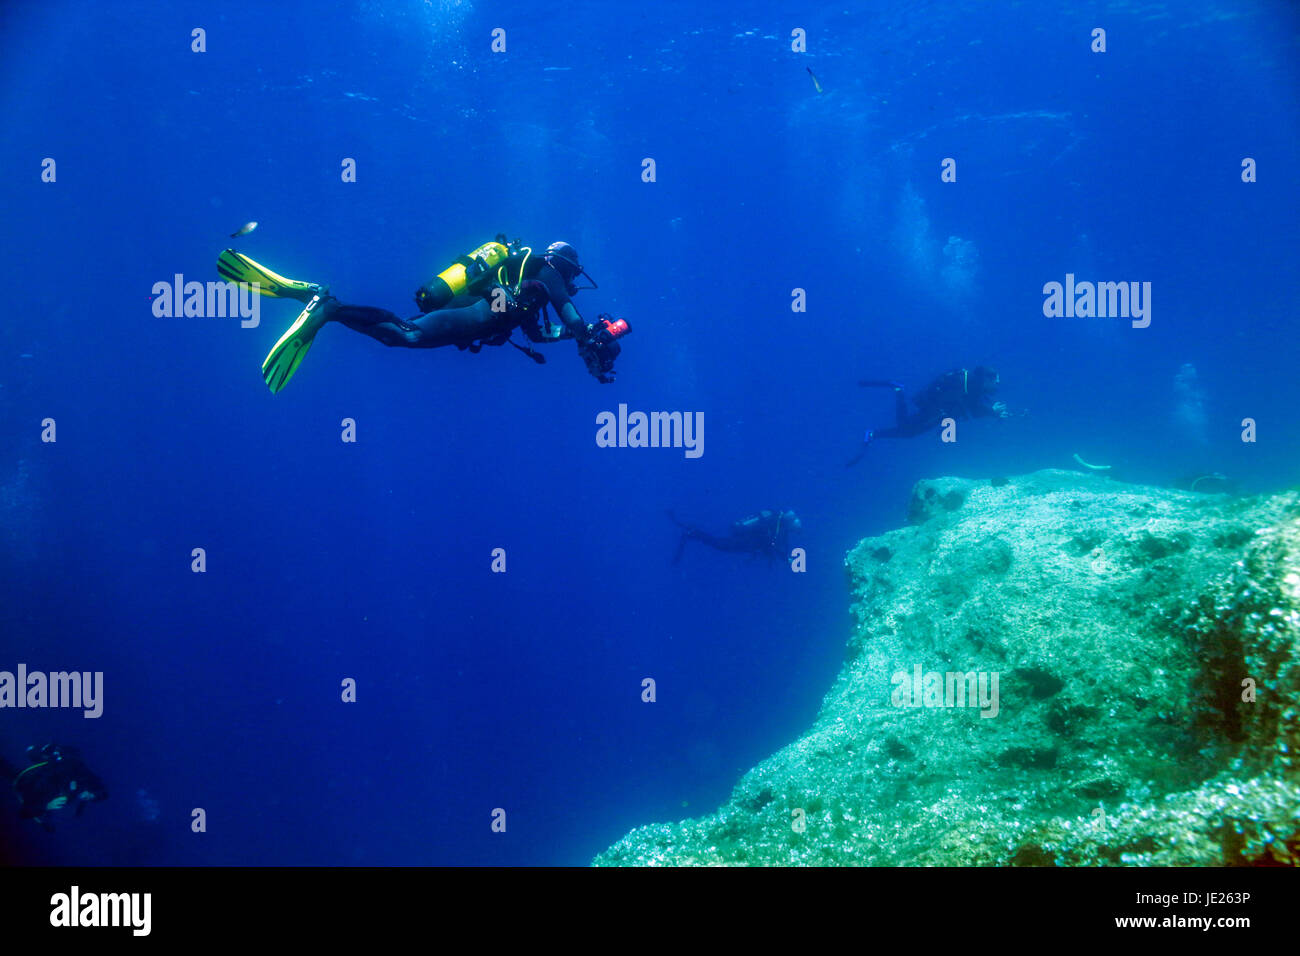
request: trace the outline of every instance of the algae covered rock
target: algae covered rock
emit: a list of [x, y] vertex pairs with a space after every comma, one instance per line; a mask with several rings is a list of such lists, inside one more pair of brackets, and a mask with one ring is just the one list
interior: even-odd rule
[[709, 817], [636, 829], [596, 859], [597, 865], [1224, 865], [1298, 862], [1300, 844], [1300, 493], [1245, 499], [1131, 485], [1073, 472], [1047, 471], [993, 482], [947, 478], [917, 483], [909, 509], [909, 526], [859, 543], [846, 557], [855, 623], [846, 661], [809, 732], [743, 776], [728, 803]]

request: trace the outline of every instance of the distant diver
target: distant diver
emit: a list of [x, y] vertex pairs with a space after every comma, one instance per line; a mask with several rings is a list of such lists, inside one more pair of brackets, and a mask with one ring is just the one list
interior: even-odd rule
[[810, 67], [806, 67], [806, 69], [813, 82], [815, 90], [818, 94], [822, 94], [824, 90], [817, 77]]
[[949, 417], [959, 420], [980, 417], [1008, 418], [1010, 414], [1004, 403], [992, 399], [1000, 383], [998, 371], [986, 366], [978, 366], [972, 369], [962, 368], [948, 371], [931, 382], [915, 400], [916, 412], [909, 412], [903, 384], [894, 381], [866, 380], [858, 382], [861, 387], [889, 387], [895, 392], [895, 427], [869, 430], [865, 433], [863, 450], [847, 464], [852, 465], [861, 459], [867, 445], [880, 438], [911, 438], [932, 430]]
[[1084, 460], [1079, 454], [1075, 453], [1073, 457], [1076, 463], [1091, 472], [1106, 472], [1111, 470], [1112, 466], [1108, 464], [1104, 465], [1090, 463]]
[[[511, 345], [541, 365], [547, 360], [540, 352], [512, 341], [515, 328], [534, 344], [573, 339], [589, 372], [603, 384], [614, 381], [614, 361], [622, 350], [618, 340], [630, 331], [629, 322], [602, 313], [595, 324], [587, 324], [571, 302], [579, 289], [574, 283], [583, 275], [594, 289], [598, 286], [585, 271], [572, 244], [553, 241], [542, 254], [534, 255], [531, 248], [502, 235], [461, 257], [416, 291], [416, 304], [422, 314], [407, 320], [385, 309], [340, 303], [324, 285], [288, 279], [230, 248], [220, 253], [217, 272], [230, 282], [259, 283], [259, 292], [268, 297], [297, 299], [305, 308], [263, 361], [264, 380], [273, 393], [278, 393], [294, 375], [320, 329], [333, 320], [391, 347], [434, 348], [452, 345], [475, 354], [485, 346]], [[547, 307], [553, 308], [559, 321], [553, 320]]]
[[80, 816], [88, 802], [107, 799], [108, 793], [100, 778], [89, 769], [78, 751], [71, 746], [49, 743], [38, 749], [34, 746], [28, 748], [26, 755], [29, 765], [16, 775], [12, 785], [22, 804], [20, 818], [31, 819], [40, 824], [46, 831], [53, 832], [54, 828], [49, 814], [71, 803], [76, 806], [75, 815]]
[[1175, 481], [1175, 487], [1197, 493], [1234, 495], [1238, 493], [1239, 489], [1238, 483], [1224, 474], [1216, 472], [1202, 472], [1184, 476]]
[[728, 534], [721, 536], [711, 534], [697, 527], [683, 523], [670, 511], [667, 515], [682, 531], [672, 564], [680, 563], [687, 541], [694, 540], [720, 551], [745, 553], [753, 556], [766, 556], [770, 559], [780, 555], [788, 560], [790, 533], [803, 529], [801, 521], [793, 510], [774, 511], [764, 510], [759, 513], [734, 522]]

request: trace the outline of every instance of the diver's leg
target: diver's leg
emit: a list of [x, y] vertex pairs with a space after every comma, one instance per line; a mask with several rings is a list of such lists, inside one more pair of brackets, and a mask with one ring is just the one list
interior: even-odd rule
[[876, 430], [871, 433], [872, 439], [885, 438], [912, 438], [931, 430], [939, 425], [940, 421], [928, 416], [916, 415], [917, 416], [905, 417], [896, 427]]
[[714, 535], [694, 529], [690, 536], [717, 550], [729, 552], [746, 552], [752, 550], [752, 546], [746, 541], [729, 536], [723, 537]]
[[667, 509], [666, 513], [670, 520], [682, 531], [671, 563], [676, 566], [680, 561], [683, 555], [686, 544], [689, 538], [687, 532], [688, 526], [679, 520], [671, 509]]
[[329, 309], [325, 319], [339, 322], [349, 328], [376, 339], [386, 345], [416, 347], [422, 334], [418, 327], [387, 310], [374, 307], [338, 304]]
[[428, 313], [409, 320], [403, 319], [388, 310], [365, 306], [331, 304], [325, 321], [338, 321], [350, 328], [390, 346], [421, 348], [435, 348], [450, 345], [464, 345], [510, 331], [515, 321], [508, 313], [494, 312], [486, 300], [478, 300], [471, 305], [460, 308], [447, 308]]
[[894, 385], [896, 426], [901, 428], [905, 425], [909, 418], [907, 403], [904, 391], [901, 385]]
[[728, 539], [713, 536], [699, 528], [678, 522], [682, 530], [681, 540], [679, 546], [679, 553], [688, 539], [697, 540], [704, 544], [726, 551], [725, 543]]
[[466, 307], [441, 309], [413, 319], [411, 323], [419, 329], [420, 337], [417, 347], [439, 347], [447, 345], [467, 345], [477, 340], [485, 340], [512, 330], [516, 323], [510, 312], [494, 312], [487, 300], [481, 299]]
[[888, 387], [894, 391], [896, 427], [883, 429], [870, 429], [865, 432], [862, 445], [858, 452], [846, 462], [846, 467], [851, 467], [857, 464], [865, 455], [867, 447], [877, 438], [911, 437], [907, 432], [910, 417], [903, 385], [899, 382], [886, 380], [860, 380], [859, 385], [863, 387]]

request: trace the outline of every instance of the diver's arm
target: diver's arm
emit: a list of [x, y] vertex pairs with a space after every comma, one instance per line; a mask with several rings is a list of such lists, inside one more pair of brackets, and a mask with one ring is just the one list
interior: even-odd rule
[[[555, 269], [548, 264], [538, 272], [538, 279], [545, 284], [550, 305], [554, 308], [562, 326], [576, 342], [578, 352], [590, 374], [603, 384], [608, 384], [614, 381], [613, 363], [622, 349], [614, 339], [618, 336], [608, 331], [608, 323], [603, 323], [599, 330], [587, 324], [571, 301], [570, 287]], [[627, 331], [625, 322], [622, 331]]]
[[565, 327], [575, 338], [581, 344], [585, 344], [589, 337], [587, 325], [572, 303], [568, 301], [556, 309], [558, 317]]
[[972, 403], [972, 417], [990, 417], [1007, 418], [1009, 414], [1005, 403], [995, 400], [990, 396], [983, 396], [976, 402]]
[[580, 346], [586, 344], [590, 337], [587, 328], [587, 324], [573, 304], [564, 280], [556, 270], [548, 264], [544, 264], [535, 277], [545, 285], [547, 297], [564, 327], [577, 341]]
[[552, 303], [558, 317], [565, 328], [577, 341], [579, 345], [584, 345], [589, 341], [590, 337], [587, 324], [567, 295], [559, 303], [552, 297]]

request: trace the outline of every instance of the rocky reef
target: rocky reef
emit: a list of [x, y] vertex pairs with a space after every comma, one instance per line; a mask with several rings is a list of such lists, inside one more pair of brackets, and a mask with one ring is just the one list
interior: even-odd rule
[[595, 859], [596, 865], [1296, 865], [1300, 854], [1300, 492], [1244, 499], [1133, 485], [1073, 472], [1045, 471], [992, 482], [949, 478], [919, 482], [912, 493], [909, 526], [859, 543], [846, 557], [856, 623], [843, 668], [809, 732], [743, 776], [726, 804], [711, 816], [638, 828]]

